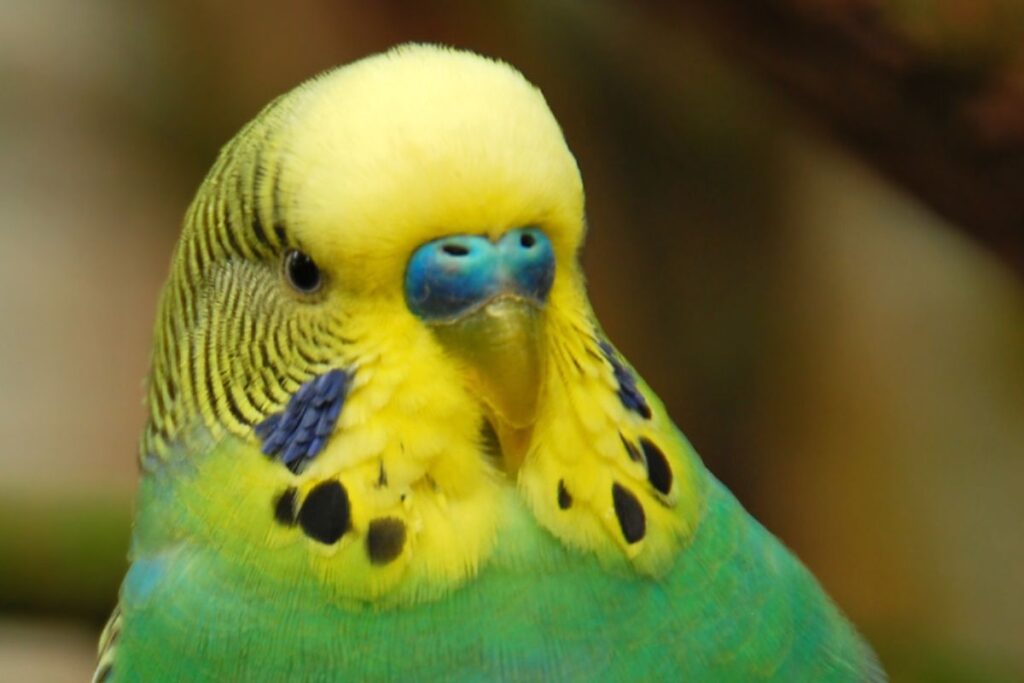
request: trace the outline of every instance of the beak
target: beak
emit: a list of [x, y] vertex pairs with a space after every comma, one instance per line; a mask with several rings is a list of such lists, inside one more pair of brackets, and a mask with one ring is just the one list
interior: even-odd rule
[[521, 463], [537, 414], [539, 396], [545, 373], [545, 307], [554, 277], [555, 263], [550, 241], [538, 228], [523, 228], [507, 232], [495, 243], [482, 236], [452, 236], [423, 245], [412, 255], [406, 275], [406, 300], [411, 310], [428, 324], [445, 349], [465, 367], [467, 385], [478, 396], [499, 441], [506, 470], [515, 471]]

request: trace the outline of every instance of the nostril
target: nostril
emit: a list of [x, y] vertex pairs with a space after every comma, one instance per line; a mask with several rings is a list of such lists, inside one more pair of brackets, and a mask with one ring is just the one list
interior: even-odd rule
[[523, 233], [520, 238], [520, 245], [524, 248], [528, 249], [534, 246], [536, 242], [536, 238], [532, 234], [528, 233]]
[[442, 248], [443, 252], [451, 256], [459, 257], [468, 255], [470, 250], [466, 247], [458, 244], [445, 244]]

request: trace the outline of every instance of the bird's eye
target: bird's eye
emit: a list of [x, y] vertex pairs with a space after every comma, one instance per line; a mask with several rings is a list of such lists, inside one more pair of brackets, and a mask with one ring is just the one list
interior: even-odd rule
[[317, 291], [321, 285], [323, 277], [319, 268], [310, 256], [298, 250], [290, 250], [285, 254], [284, 261], [285, 275], [290, 285], [299, 292], [308, 294]]

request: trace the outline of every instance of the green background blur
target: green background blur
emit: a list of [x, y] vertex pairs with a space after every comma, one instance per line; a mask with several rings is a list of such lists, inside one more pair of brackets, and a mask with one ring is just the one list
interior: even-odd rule
[[[698, 29], [662, 21], [655, 7], [618, 2], [519, 2], [430, 4], [254, 1], [233, 6], [202, 0], [5, 0], [0, 6], [0, 681], [83, 681], [91, 674], [94, 643], [125, 567], [142, 393], [155, 301], [185, 207], [221, 144], [273, 97], [321, 70], [411, 39], [449, 43], [508, 60], [542, 88], [579, 160], [588, 194], [589, 240], [583, 255], [593, 302], [608, 333], [660, 396], [712, 469], [756, 516], [793, 548], [873, 642], [896, 681], [1024, 681], [1024, 291], [1020, 274], [834, 144], [772, 87], [711, 48]], [[908, 2], [922, 21], [935, 22], [927, 1]], [[932, 39], [958, 34], [932, 30]]]

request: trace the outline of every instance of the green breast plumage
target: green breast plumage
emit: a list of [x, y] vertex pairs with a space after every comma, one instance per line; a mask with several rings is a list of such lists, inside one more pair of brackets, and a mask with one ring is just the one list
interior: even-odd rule
[[[209, 453], [204, 467], [155, 475], [143, 484], [132, 566], [122, 590], [122, 628], [112, 681], [156, 681], [518, 680], [857, 681], [881, 680], [871, 653], [801, 565], [741, 509], [731, 495], [706, 472], [701, 479], [706, 503], [696, 533], [674, 568], [661, 580], [638, 576], [626, 566], [611, 566], [569, 549], [539, 526], [510, 485], [501, 487], [501, 520], [495, 552], [477, 577], [446, 594], [411, 604], [380, 605], [337, 597], [302, 561], [302, 553], [262, 553], [225, 533], [196, 540], [189, 528], [208, 518], [197, 510], [195, 479], [206, 473], [258, 465], [265, 458], [252, 447], [230, 439]], [[269, 519], [266, 497], [234, 489], [236, 519]]]

